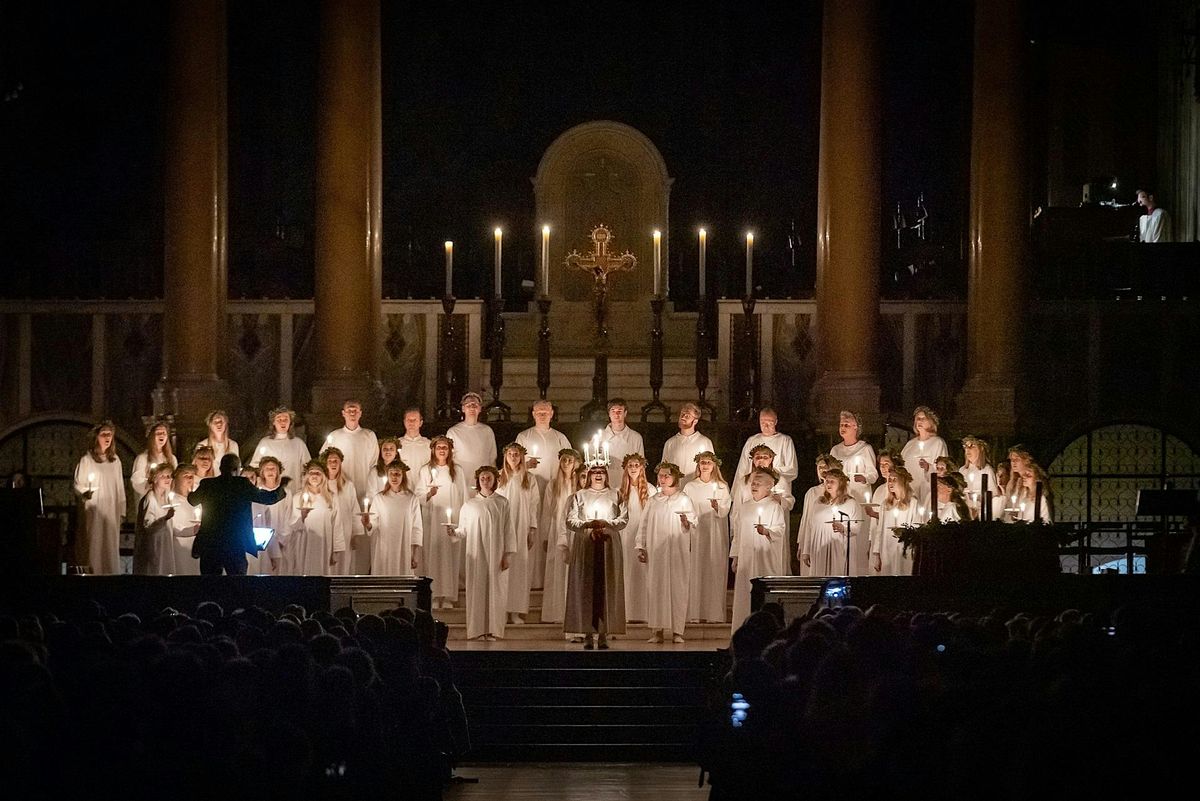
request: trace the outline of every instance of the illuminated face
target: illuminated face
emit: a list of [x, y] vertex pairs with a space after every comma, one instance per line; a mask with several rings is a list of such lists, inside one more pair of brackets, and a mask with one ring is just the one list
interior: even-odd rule
[[889, 494], [894, 496], [898, 496], [901, 483], [893, 472], [892, 474], [889, 469], [888, 475], [886, 477], [886, 483]]
[[154, 482], [154, 488], [158, 493], [163, 493], [170, 489], [172, 485], [172, 474], [167, 471], [157, 472]]
[[485, 496], [492, 494], [496, 487], [496, 477], [491, 471], [485, 471], [478, 474], [477, 482], [480, 493]]
[[520, 470], [524, 463], [524, 459], [522, 451], [516, 448], [510, 448], [505, 450], [504, 455], [505, 459], [505, 463], [509, 470], [514, 471]]
[[291, 416], [287, 413], [278, 413], [273, 419], [273, 427], [276, 434], [283, 435], [287, 434], [291, 425]]
[[626, 464], [626, 474], [634, 481], [640, 479], [644, 472], [645, 468], [644, 463], [639, 460], [632, 460]]
[[1023, 475], [1028, 467], [1028, 462], [1024, 457], [1016, 453], [1009, 453], [1009, 460], [1012, 471]]
[[175, 482], [175, 492], [178, 494], [189, 494], [194, 488], [196, 480], [196, 476], [191, 473], [183, 473]]
[[442, 465], [447, 464], [451, 450], [451, 446], [443, 440], [438, 442], [434, 447], [433, 452], [437, 464]]
[[533, 406], [532, 415], [537, 426], [542, 427], [548, 426], [553, 416], [553, 408], [551, 404], [544, 402], [539, 402]]
[[615, 431], [620, 431], [625, 427], [627, 414], [627, 408], [620, 405], [616, 405], [608, 409], [609, 419], [612, 426]]
[[156, 426], [154, 430], [154, 442], [156, 450], [161, 451], [166, 444], [168, 439], [168, 432], [166, 426]]
[[773, 463], [773, 455], [764, 451], [757, 451], [752, 457], [752, 464], [756, 467], [770, 467]]
[[216, 415], [211, 419], [209, 426], [210, 435], [213, 435], [219, 438], [224, 436], [228, 427], [228, 422], [224, 415]]
[[114, 436], [113, 430], [109, 428], [102, 428], [97, 435], [97, 443], [101, 451], [107, 451], [113, 442]]
[[921, 433], [932, 432], [932, 422], [924, 412], [919, 412], [914, 416], [913, 429], [919, 434]]
[[675, 480], [674, 476], [670, 470], [664, 468], [657, 471], [657, 484], [659, 488], [671, 488], [675, 486]]
[[688, 408], [681, 411], [678, 418], [678, 426], [681, 431], [689, 431], [694, 428], [699, 418], [692, 409]]
[[591, 489], [604, 489], [607, 485], [607, 470], [602, 468], [598, 469], [594, 468], [588, 472], [588, 484]]
[[461, 409], [466, 419], [473, 422], [478, 419], [482, 408], [480, 402], [472, 397], [462, 402]]
[[320, 469], [314, 468], [306, 472], [305, 477], [306, 487], [313, 492], [319, 492], [325, 479], [324, 473]]
[[202, 474], [209, 472], [212, 468], [213, 462], [212, 456], [205, 454], [196, 454], [193, 459], [193, 463]]
[[1021, 475], [1021, 482], [1023, 487], [1030, 490], [1036, 489], [1036, 476], [1032, 470], [1025, 470]]
[[392, 469], [387, 472], [388, 482], [390, 489], [397, 492], [401, 490], [404, 483], [405, 471], [398, 469]]
[[697, 470], [700, 478], [705, 481], [708, 481], [712, 478], [713, 472], [716, 466], [714, 460], [707, 458], [697, 461]]
[[838, 478], [834, 476], [827, 476], [823, 479], [824, 491], [831, 497], [837, 497], [840, 493], [840, 482]]
[[420, 430], [423, 423], [423, 418], [420, 412], [415, 410], [405, 413], [403, 421], [406, 436], [411, 437], [416, 437], [420, 435]]
[[336, 480], [340, 474], [342, 467], [342, 459], [335, 454], [331, 453], [326, 456], [326, 467], [328, 471], [330, 480]]
[[760, 500], [768, 495], [772, 490], [774, 485], [769, 476], [758, 472], [754, 472], [751, 477], [750, 486], [753, 497]]
[[278, 485], [280, 477], [279, 472], [279, 467], [273, 462], [264, 462], [259, 469], [259, 473], [264, 484], [268, 487], [274, 487]]
[[891, 478], [893, 465], [891, 459], [887, 457], [883, 457], [879, 459], [879, 471], [882, 477], [886, 479]]
[[968, 464], [978, 464], [981, 453], [979, 444], [973, 440], [964, 445], [964, 450], [965, 458]]
[[773, 436], [777, 431], [777, 426], [778, 420], [777, 415], [771, 412], [762, 412], [759, 416], [760, 431], [765, 436]]
[[859, 434], [859, 428], [856, 419], [848, 415], [840, 417], [839, 426], [839, 434], [842, 438], [844, 443], [848, 444], [852, 444], [858, 440]]
[[343, 406], [342, 415], [347, 428], [353, 430], [358, 427], [362, 412], [361, 406], [357, 403], [348, 403]]
[[816, 465], [816, 471], [817, 477], [819, 482], [824, 482], [828, 468], [827, 463], [821, 462]]
[[388, 464], [395, 460], [398, 454], [398, 449], [395, 443], [391, 442], [384, 442], [380, 447], [380, 455], [384, 463]]

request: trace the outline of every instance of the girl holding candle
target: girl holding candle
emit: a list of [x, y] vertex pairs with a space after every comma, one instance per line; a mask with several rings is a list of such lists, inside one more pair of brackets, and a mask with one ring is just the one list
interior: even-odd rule
[[311, 460], [311, 454], [303, 439], [295, 436], [295, 411], [281, 406], [271, 412], [268, 419], [271, 426], [271, 433], [261, 439], [258, 444], [251, 462], [251, 466], [257, 466], [263, 456], [272, 455], [282, 464], [285, 476], [290, 477], [295, 481], [305, 474], [305, 467]]
[[959, 471], [966, 480], [965, 494], [974, 519], [980, 518], [980, 510], [984, 501], [983, 494], [984, 477], [987, 476], [987, 488], [994, 496], [1003, 494], [1003, 487], [998, 484], [996, 472], [989, 463], [989, 451], [987, 442], [971, 434], [961, 439], [964, 450], [964, 463]]
[[565, 521], [566, 526], [558, 541], [559, 550], [568, 566], [567, 591], [564, 615], [565, 632], [586, 632], [585, 650], [591, 650], [597, 637], [599, 649], [607, 649], [607, 634], [625, 634], [622, 531], [628, 523], [628, 508], [622, 503], [618, 492], [609, 487], [607, 463], [597, 458], [586, 472], [586, 486], [571, 497]]
[[368, 542], [359, 511], [357, 489], [344, 469], [344, 454], [338, 447], [330, 446], [324, 450], [323, 457], [329, 481], [329, 489], [336, 512], [335, 523], [339, 530], [337, 535], [346, 546], [346, 550], [338, 565], [338, 575], [372, 575], [370, 559], [371, 548]]
[[[768, 468], [776, 475], [777, 480], [770, 493], [770, 499], [779, 504], [786, 518], [795, 505], [795, 498], [791, 492], [791, 482], [775, 465], [776, 454], [772, 448], [764, 443], [751, 447], [750, 454], [751, 468], [758, 467]], [[748, 473], [734, 484], [732, 502], [731, 527], [740, 530], [742, 524], [735, 519], [750, 494], [750, 474]], [[790, 548], [786, 536], [776, 541], [780, 551], [777, 561], [781, 571], [778, 575], [790, 575]]]
[[[849, 477], [840, 469], [826, 469], [823, 485], [823, 492], [819, 498], [819, 516], [815, 514], [811, 524], [811, 536], [801, 560], [810, 567], [814, 576], [860, 575], [866, 572], [866, 545], [868, 538], [863, 528], [865, 519], [860, 504], [849, 493]], [[847, 569], [847, 537], [850, 541], [848, 574]]]
[[906, 554], [894, 532], [894, 528], [919, 526], [925, 522], [927, 517], [912, 491], [912, 476], [906, 468], [898, 464], [888, 468], [887, 482], [880, 487], [885, 493], [878, 509], [878, 516], [871, 539], [871, 575], [886, 575], [890, 576], [913, 575], [913, 555], [911, 550]]
[[1004, 485], [1004, 493], [1009, 499], [1009, 503], [1015, 507], [1013, 496], [1020, 494], [1023, 475], [1034, 462], [1032, 455], [1021, 445], [1014, 445], [1008, 449], [1009, 476]]
[[459, 592], [460, 550], [453, 539], [445, 534], [444, 525], [456, 522], [459, 511], [468, 497], [465, 470], [455, 460], [455, 442], [444, 435], [431, 438], [428, 462], [417, 471], [416, 494], [422, 507], [423, 532], [427, 532], [421, 553], [422, 562], [418, 565], [417, 574], [432, 578], [433, 609], [452, 608], [457, 601]]
[[199, 531], [201, 510], [188, 501], [188, 496], [198, 485], [197, 468], [193, 465], [188, 464], [177, 467], [173, 474], [172, 496], [167, 496], [176, 507], [171, 523], [174, 545], [174, 574], [179, 575], [200, 575], [199, 560], [192, 555], [195, 538]]
[[842, 462], [842, 469], [850, 478], [850, 493], [861, 503], [869, 502], [873, 487], [879, 477], [876, 467], [876, 455], [871, 445], [860, 438], [862, 429], [861, 419], [855, 412], [844, 410], [839, 413], [839, 431], [842, 441], [832, 447], [829, 453]]
[[424, 540], [423, 516], [419, 500], [410, 487], [408, 480], [408, 467], [402, 462], [397, 460], [388, 463], [386, 476], [388, 482], [382, 490], [368, 500], [361, 516], [361, 523], [370, 539], [372, 575], [403, 576], [415, 576]]
[[908, 441], [901, 452], [904, 465], [913, 477], [912, 484], [914, 495], [923, 502], [929, 495], [929, 473], [934, 470], [937, 457], [948, 455], [948, 449], [943, 439], [937, 435], [939, 420], [938, 415], [927, 406], [919, 406], [914, 410], [913, 421], [914, 437]]
[[645, 511], [650, 500], [657, 492], [657, 487], [646, 480], [646, 459], [639, 451], [626, 454], [622, 461], [622, 477], [619, 495], [628, 510], [628, 521], [622, 537], [623, 575], [625, 594], [626, 622], [645, 621], [647, 612], [647, 574], [646, 565], [637, 559], [636, 540]]
[[529, 609], [531, 566], [541, 555], [540, 549], [534, 550], [538, 540], [538, 528], [541, 509], [541, 494], [538, 481], [526, 468], [526, 448], [515, 441], [505, 447], [497, 492], [508, 500], [510, 516], [517, 540], [517, 548], [510, 561], [510, 568], [507, 574], [508, 587], [507, 600], [508, 624], [523, 624]]
[[[286, 496], [273, 505], [252, 503], [253, 526], [273, 529], [274, 533], [263, 550], [259, 552], [257, 573], [261, 574], [278, 575], [282, 574], [284, 566], [282, 543], [286, 540], [288, 533], [287, 523], [291, 512], [291, 499]], [[273, 456], [264, 456], [259, 463], [257, 484], [261, 489], [274, 490], [278, 488], [282, 478], [282, 464]]]
[[557, 549], [559, 537], [566, 529], [566, 515], [571, 498], [580, 487], [583, 459], [577, 450], [567, 448], [558, 452], [558, 468], [543, 497], [538, 529], [538, 535], [543, 552], [540, 558], [535, 551], [534, 558], [543, 561], [543, 595], [541, 617], [542, 622], [560, 623], [564, 621], [567, 590], [566, 586], [568, 569]]
[[324, 465], [318, 461], [310, 461], [305, 468], [303, 485], [292, 497], [292, 511], [289, 523], [290, 533], [286, 546], [291, 573], [298, 575], [335, 575], [346, 546], [336, 519], [339, 511], [330, 488], [328, 474]]
[[174, 563], [174, 545], [171, 522], [175, 509], [168, 499], [172, 484], [173, 466], [163, 463], [156, 466], [150, 475], [150, 488], [139, 501], [135, 526], [133, 573], [140, 575], [169, 575], [175, 572]]
[[74, 489], [79, 499], [79, 532], [77, 542], [77, 558], [80, 564], [89, 566], [94, 574], [120, 574], [119, 541], [120, 524], [126, 511], [125, 482], [115, 444], [115, 427], [110, 421], [103, 421], [91, 429], [89, 436], [90, 444], [87, 453], [81, 457], [74, 474]]
[[802, 514], [797, 533], [797, 543], [796, 558], [799, 563], [800, 575], [805, 576], [820, 575], [813, 572], [811, 559], [806, 561], [803, 557], [808, 551], [809, 543], [813, 536], [813, 529], [817, 522], [825, 512], [821, 497], [825, 490], [824, 481], [828, 471], [834, 469], [841, 470], [841, 462], [827, 453], [817, 457], [815, 464], [818, 483], [807, 490], [803, 500]]
[[152, 474], [157, 467], [165, 464], [173, 470], [177, 465], [177, 461], [173, 454], [169, 439], [170, 434], [168, 424], [158, 421], [147, 430], [146, 449], [135, 457], [130, 478], [130, 483], [137, 498], [143, 497], [150, 488], [152, 481]]
[[943, 522], [951, 522], [971, 519], [971, 513], [964, 494], [965, 480], [958, 472], [952, 472], [938, 479], [937, 499], [938, 509], [938, 519]]
[[729, 488], [720, 471], [721, 462], [712, 451], [704, 451], [695, 456], [696, 478], [685, 486], [683, 491], [692, 501], [697, 511], [697, 523], [691, 555], [687, 618], [689, 622], [726, 623], [726, 593], [728, 582], [729, 536], [728, 522], [732, 501]]
[[[368, 495], [372, 495], [383, 490], [390, 482], [387, 472], [389, 466], [398, 460], [407, 466], [407, 462], [400, 458], [400, 440], [395, 437], [386, 437], [379, 442], [379, 451], [377, 460], [372, 473]], [[428, 453], [428, 440], [422, 437], [425, 442], [422, 451], [422, 461], [426, 460]]]
[[239, 455], [239, 444], [229, 436], [229, 427], [228, 416], [224, 410], [213, 410], [205, 418], [208, 435], [197, 444], [208, 446], [213, 450], [213, 459], [219, 473], [220, 460], [228, 453]]
[[214, 454], [212, 448], [204, 445], [198, 445], [193, 452], [192, 463], [196, 468], [197, 472], [197, 481], [218, 476], [216, 467], [214, 463]]
[[649, 586], [647, 620], [652, 633], [649, 643], [662, 643], [669, 631], [674, 643], [683, 644], [687, 616], [690, 566], [689, 551], [692, 547], [697, 515], [696, 509], [690, 498], [680, 490], [684, 475], [677, 465], [663, 461], [656, 469], [659, 492], [649, 503], [637, 536], [638, 559], [647, 564]]
[[732, 630], [736, 631], [750, 613], [751, 578], [780, 574], [778, 541], [786, 539], [787, 517], [779, 505], [770, 500], [771, 490], [780, 477], [773, 469], [755, 466], [749, 476], [749, 494], [740, 507], [728, 555], [732, 560], [731, 567], [735, 574]]
[[510, 561], [517, 548], [516, 537], [512, 527], [507, 499], [495, 493], [499, 472], [493, 465], [483, 465], [476, 469], [473, 478], [479, 492], [463, 504], [458, 524], [443, 523], [443, 534], [465, 542], [466, 618], [467, 639], [503, 639], [506, 623], [505, 599]]
[[1047, 474], [1040, 466], [1031, 460], [1026, 460], [1024, 471], [1019, 474], [1019, 486], [1016, 494], [1017, 500], [1015, 505], [1016, 511], [1010, 515], [1013, 521], [1035, 522], [1035, 506], [1037, 506], [1037, 485], [1041, 483], [1042, 491], [1040, 510], [1040, 523], [1051, 524], [1053, 519], [1052, 510], [1052, 493]]

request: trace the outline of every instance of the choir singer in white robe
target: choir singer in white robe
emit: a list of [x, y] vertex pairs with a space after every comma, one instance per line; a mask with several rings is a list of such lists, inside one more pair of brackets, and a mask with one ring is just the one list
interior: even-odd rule
[[601, 433], [601, 447], [608, 446], [610, 487], [621, 487], [626, 455], [635, 454], [645, 457], [644, 443], [641, 434], [626, 425], [628, 406], [623, 398], [614, 398], [608, 401], [607, 408], [609, 423]]
[[[412, 469], [416, 469], [428, 460], [430, 443], [429, 439], [421, 434], [421, 429], [423, 425], [423, 412], [417, 407], [410, 407], [404, 410], [403, 416], [404, 434], [397, 442], [400, 460]], [[381, 456], [383, 455], [381, 440]]]
[[734, 573], [734, 599], [731, 630], [736, 631], [750, 614], [751, 598], [751, 579], [764, 576], [779, 575], [779, 554], [778, 541], [784, 537], [787, 529], [787, 517], [780, 506], [770, 500], [771, 490], [778, 479], [770, 468], [755, 468], [750, 475], [750, 494], [740, 507], [729, 553]]
[[720, 472], [720, 461], [712, 451], [705, 451], [696, 456], [697, 476], [683, 488], [697, 510], [697, 523], [691, 557], [689, 581], [688, 622], [724, 623], [726, 619], [726, 603], [729, 559], [729, 522], [731, 503], [729, 487]]
[[[361, 504], [362, 500], [373, 494], [369, 480], [378, 459], [379, 451], [378, 439], [374, 431], [360, 425], [362, 414], [362, 405], [357, 399], [345, 400], [341, 413], [344, 421], [344, 426], [328, 434], [321, 453], [332, 446], [338, 448], [343, 455], [342, 469], [353, 484], [357, 495], [356, 503]], [[364, 559], [358, 567], [369, 566], [369, 559]]]
[[[537, 479], [526, 469], [526, 452], [524, 447], [514, 442], [506, 446], [503, 452], [503, 461], [497, 493], [507, 498], [517, 542], [517, 549], [510, 561], [507, 598], [508, 624], [519, 625], [525, 623], [524, 616], [529, 614], [531, 566], [535, 557], [533, 550], [538, 540], [538, 529], [541, 506], [541, 493]], [[535, 556], [542, 556], [540, 548]]]
[[305, 467], [311, 460], [311, 454], [304, 440], [295, 435], [295, 412], [285, 407], [281, 407], [271, 411], [269, 418], [273, 433], [260, 439], [250, 465], [257, 468], [262, 457], [267, 455], [274, 456], [283, 466], [284, 476], [292, 479], [292, 487], [296, 486], [304, 475]]
[[444, 435], [432, 438], [428, 462], [419, 469], [416, 485], [416, 492], [423, 509], [423, 531], [428, 532], [421, 555], [422, 560], [416, 574], [431, 577], [432, 609], [452, 608], [458, 599], [460, 562], [460, 549], [451, 538], [434, 536], [447, 523], [454, 523], [467, 496], [465, 469], [457, 463], [454, 442]]
[[609, 487], [607, 465], [597, 459], [587, 471], [586, 486], [572, 496], [566, 519], [566, 532], [560, 539], [560, 550], [569, 567], [564, 628], [567, 633], [582, 632], [586, 635], [584, 650], [608, 649], [607, 634], [625, 634], [622, 532], [628, 521], [628, 509], [621, 501], [618, 492]]
[[369, 537], [372, 555], [371, 564], [372, 575], [397, 576], [414, 576], [423, 542], [423, 523], [420, 502], [408, 484], [408, 470], [406, 465], [398, 461], [389, 465], [387, 471], [388, 483], [383, 490], [368, 500], [361, 517], [363, 527]]
[[120, 460], [116, 453], [114, 424], [104, 420], [91, 429], [89, 451], [79, 460], [74, 473], [73, 488], [78, 497], [79, 511], [79, 527], [76, 558], [79, 564], [89, 566], [94, 574], [119, 574], [121, 570], [119, 551], [120, 525], [126, 511], [125, 481]]
[[666, 441], [663, 451], [662, 463], [674, 464], [681, 470], [686, 470], [680, 483], [680, 488], [693, 478], [696, 470], [695, 456], [704, 451], [714, 451], [713, 443], [708, 437], [698, 432], [697, 425], [701, 418], [701, 409], [697, 404], [689, 402], [681, 405], [678, 417], [679, 432]]
[[657, 494], [657, 487], [646, 479], [646, 460], [642, 453], [628, 453], [623, 460], [623, 471], [619, 494], [628, 511], [628, 522], [622, 536], [623, 562], [623, 577], [625, 592], [625, 609], [627, 622], [642, 622], [646, 620], [647, 600], [647, 568], [645, 563], [638, 560], [636, 541], [643, 517], [651, 498]]
[[133, 573], [140, 575], [171, 575], [174, 571], [174, 544], [170, 522], [176, 510], [170, 498], [174, 470], [169, 463], [158, 464], [151, 475], [150, 489], [138, 503], [134, 542]]
[[[497, 459], [497, 446], [495, 436], [491, 428], [480, 420], [483, 405], [481, 397], [476, 392], [468, 392], [463, 396], [460, 407], [464, 417], [463, 421], [456, 424], [449, 429], [446, 434], [454, 443], [455, 462], [464, 470], [470, 484], [478, 467], [485, 465], [495, 466]], [[475, 487], [468, 486], [469, 492], [474, 493]]]
[[744, 445], [732, 479], [735, 485], [750, 472], [753, 467], [751, 453], [757, 445], [767, 445], [775, 455], [773, 468], [787, 484], [790, 493], [792, 483], [798, 476], [798, 462], [794, 442], [791, 437], [777, 431], [778, 416], [774, 409], [767, 407], [759, 412], [760, 432], [749, 437]]
[[860, 504], [869, 503], [875, 482], [879, 477], [876, 466], [876, 454], [871, 445], [861, 438], [861, 419], [855, 412], [842, 410], [839, 415], [839, 434], [843, 440], [831, 448], [830, 455], [842, 462], [842, 469], [850, 479], [850, 492]]
[[840, 461], [826, 453], [819, 456], [815, 463], [818, 483], [807, 490], [804, 497], [800, 522], [797, 533], [797, 541], [796, 558], [799, 563], [800, 576], [811, 576], [816, 575], [813, 571], [811, 561], [805, 561], [802, 555], [809, 552], [815, 521], [819, 519], [826, 505], [820, 500], [825, 490], [824, 483], [826, 473], [832, 469], [841, 469]]
[[532, 406], [531, 412], [535, 425], [522, 431], [516, 436], [516, 443], [524, 447], [526, 454], [526, 467], [537, 480], [542, 491], [552, 479], [557, 466], [556, 456], [561, 450], [570, 448], [571, 444], [565, 435], [550, 426], [554, 413], [553, 405], [547, 400], [537, 400]]
[[943, 439], [937, 435], [939, 419], [930, 407], [920, 406], [914, 410], [913, 425], [914, 437], [908, 441], [900, 453], [905, 465], [913, 477], [913, 490], [916, 497], [923, 502], [928, 499], [930, 483], [929, 478], [930, 472], [935, 472], [935, 462], [938, 457], [948, 455], [948, 449]]
[[811, 523], [811, 536], [801, 560], [811, 568], [813, 576], [841, 576], [865, 575], [867, 566], [868, 531], [869, 520], [862, 512], [862, 507], [848, 492], [848, 477], [839, 469], [830, 469], [825, 474], [823, 491]]
[[874, 530], [871, 537], [871, 575], [905, 576], [913, 574], [913, 554], [911, 550], [905, 553], [902, 545], [896, 537], [895, 528], [920, 526], [927, 521], [928, 515], [914, 495], [911, 488], [912, 476], [903, 465], [893, 465], [888, 468], [887, 482], [881, 487], [885, 492], [876, 511], [878, 516], [874, 523]]
[[637, 540], [638, 559], [647, 564], [648, 600], [647, 622], [652, 633], [649, 643], [662, 643], [669, 631], [674, 643], [683, 643], [688, 604], [690, 553], [697, 516], [692, 500], [681, 491], [682, 473], [677, 465], [663, 461], [656, 469], [659, 493], [651, 499], [642, 521]]
[[452, 538], [465, 540], [466, 570], [466, 612], [467, 638], [491, 641], [504, 638], [507, 614], [506, 609], [507, 572], [510, 560], [516, 549], [516, 542], [507, 499], [495, 493], [499, 472], [494, 466], [484, 465], [476, 470], [474, 478], [479, 493], [463, 505], [457, 525], [445, 523], [444, 530]]

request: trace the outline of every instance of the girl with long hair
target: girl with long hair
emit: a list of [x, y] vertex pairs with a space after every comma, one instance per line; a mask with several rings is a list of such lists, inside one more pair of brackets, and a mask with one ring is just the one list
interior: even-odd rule
[[557, 546], [560, 536], [566, 535], [566, 514], [570, 499], [580, 487], [583, 459], [575, 449], [561, 449], [558, 455], [558, 468], [547, 487], [543, 499], [538, 528], [544, 551], [540, 558], [544, 561], [544, 583], [541, 622], [564, 622], [568, 565], [563, 562]]
[[683, 491], [692, 501], [697, 513], [697, 523], [690, 554], [688, 622], [726, 623], [726, 608], [729, 562], [729, 523], [731, 504], [731, 494], [720, 470], [721, 462], [712, 451], [703, 451], [695, 456], [696, 476], [683, 487]]
[[415, 576], [425, 536], [420, 501], [408, 483], [408, 467], [398, 459], [388, 463], [386, 475], [388, 484], [368, 501], [369, 506], [361, 517], [363, 527], [371, 541], [371, 575]]
[[229, 436], [229, 418], [225, 411], [218, 409], [209, 412], [205, 419], [207, 431], [207, 436], [198, 442], [197, 446], [204, 445], [210, 447], [213, 452], [214, 462], [219, 475], [221, 459], [227, 454], [240, 455], [238, 443]]
[[928, 514], [914, 496], [911, 488], [912, 476], [903, 465], [894, 465], [889, 469], [886, 483], [881, 487], [886, 492], [878, 509], [878, 516], [871, 539], [871, 575], [911, 575], [913, 570], [913, 552], [903, 553], [903, 547], [895, 535], [894, 528], [915, 526], [926, 522]]
[[76, 465], [73, 483], [79, 506], [76, 558], [81, 565], [87, 565], [94, 574], [117, 574], [121, 572], [119, 552], [120, 525], [126, 510], [125, 481], [115, 445], [115, 426], [106, 419], [93, 427], [89, 434], [89, 448]]
[[147, 429], [146, 448], [135, 457], [130, 477], [130, 483], [138, 500], [144, 496], [150, 488], [153, 473], [158, 466], [165, 464], [173, 470], [178, 464], [171, 448], [169, 426], [164, 422], [156, 422]]
[[502, 455], [503, 463], [499, 476], [499, 485], [496, 492], [508, 500], [510, 518], [516, 537], [516, 549], [507, 572], [508, 590], [506, 599], [509, 624], [523, 624], [529, 609], [532, 564], [541, 553], [533, 550], [538, 541], [538, 528], [541, 509], [541, 495], [537, 478], [526, 468], [526, 447], [515, 442], [505, 446]]
[[[811, 538], [801, 559], [810, 566], [814, 576], [860, 575], [866, 572], [865, 546], [868, 539], [861, 506], [849, 493], [849, 479], [841, 468], [826, 470], [821, 494], [811, 522]], [[847, 571], [847, 554], [849, 554], [849, 563]]]
[[445, 436], [437, 436], [430, 439], [429, 460], [418, 471], [415, 492], [422, 507], [423, 519], [423, 531], [427, 533], [421, 555], [423, 562], [417, 567], [418, 575], [429, 576], [432, 580], [433, 609], [452, 608], [458, 600], [462, 546], [445, 533], [445, 524], [456, 523], [462, 506], [468, 497], [465, 471], [456, 462], [454, 457], [455, 445], [453, 440]]
[[647, 573], [646, 564], [638, 561], [636, 539], [644, 514], [650, 500], [658, 491], [657, 486], [648, 480], [646, 474], [646, 459], [640, 452], [626, 454], [623, 460], [621, 485], [618, 493], [621, 501], [628, 508], [628, 522], [622, 536], [622, 549], [624, 560], [625, 611], [627, 622], [645, 621], [647, 612]]
[[370, 575], [370, 547], [366, 540], [358, 505], [357, 489], [344, 469], [344, 454], [338, 447], [330, 446], [322, 454], [329, 480], [329, 489], [336, 509], [335, 522], [339, 530], [339, 537], [347, 546], [338, 565], [338, 575]]
[[289, 522], [290, 534], [284, 546], [285, 560], [288, 566], [286, 572], [295, 575], [335, 575], [340, 557], [344, 557], [345, 543], [341, 535], [341, 528], [336, 523], [338, 508], [335, 504], [326, 467], [320, 461], [310, 461], [304, 470], [302, 487], [292, 496], [292, 514]]

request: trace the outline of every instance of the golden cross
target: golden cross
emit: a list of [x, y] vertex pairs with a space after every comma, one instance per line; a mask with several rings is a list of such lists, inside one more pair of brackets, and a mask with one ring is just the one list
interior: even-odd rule
[[593, 252], [585, 255], [573, 250], [566, 258], [565, 263], [567, 267], [574, 267], [592, 273], [598, 289], [607, 283], [608, 274], [618, 271], [630, 271], [637, 265], [637, 259], [628, 250], [619, 256], [609, 253], [608, 247], [614, 236], [605, 225], [600, 225], [591, 232], [590, 238], [594, 244]]

